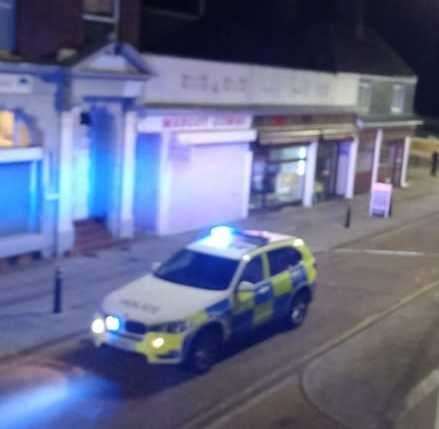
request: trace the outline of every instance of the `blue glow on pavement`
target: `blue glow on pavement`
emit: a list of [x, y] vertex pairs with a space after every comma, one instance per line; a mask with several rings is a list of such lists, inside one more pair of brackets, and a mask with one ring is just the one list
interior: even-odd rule
[[88, 417], [95, 418], [100, 414], [100, 409], [88, 409], [89, 400], [106, 391], [113, 391], [117, 396], [118, 388], [98, 377], [87, 376], [74, 380], [67, 376], [60, 375], [60, 378], [44, 384], [40, 386], [23, 389], [18, 393], [4, 394], [0, 402], [0, 428], [27, 429], [36, 429], [52, 427], [54, 422], [65, 419], [72, 414], [76, 416], [79, 414]]

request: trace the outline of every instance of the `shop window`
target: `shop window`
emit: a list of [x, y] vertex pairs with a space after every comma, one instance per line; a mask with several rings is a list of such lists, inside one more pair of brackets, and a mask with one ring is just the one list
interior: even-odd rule
[[13, 112], [7, 111], [0, 111], [0, 148], [26, 147], [31, 146], [31, 139], [28, 126], [24, 121], [18, 118]]
[[403, 113], [404, 109], [405, 93], [405, 89], [403, 85], [398, 84], [393, 86], [392, 102], [391, 107], [391, 112], [394, 114], [399, 114]]
[[9, 185], [0, 187], [0, 206], [2, 209], [0, 221], [0, 237], [29, 233], [34, 232], [39, 232], [39, 227], [41, 220], [41, 211], [39, 205], [41, 198], [41, 166], [39, 162], [21, 162], [17, 163], [10, 163], [0, 164], [0, 183]]
[[303, 196], [306, 168], [307, 146], [301, 145], [273, 148], [264, 151], [256, 152], [254, 157], [252, 177], [252, 193], [250, 205], [251, 209], [256, 209], [268, 207], [275, 207], [290, 204], [301, 203]]
[[83, 15], [84, 19], [93, 21], [97, 21], [116, 22], [118, 18], [119, 4], [119, 0], [83, 0]]
[[14, 117], [13, 113], [9, 112], [0, 112], [0, 147], [10, 147], [14, 146]]
[[371, 104], [372, 94], [372, 88], [370, 83], [366, 82], [361, 82], [359, 88], [358, 104], [360, 112], [363, 113], [369, 113]]
[[85, 38], [85, 44], [95, 44], [116, 39], [119, 24], [120, 6], [120, 0], [83, 0], [83, 14]]

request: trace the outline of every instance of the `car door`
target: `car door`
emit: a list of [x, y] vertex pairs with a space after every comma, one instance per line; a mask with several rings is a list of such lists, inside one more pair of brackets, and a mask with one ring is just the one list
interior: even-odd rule
[[[236, 294], [234, 304], [232, 325], [232, 329], [235, 334], [252, 329], [255, 326], [270, 318], [272, 311], [272, 304], [271, 306], [272, 297], [271, 286], [267, 277], [267, 264], [263, 257], [259, 255], [247, 262], [238, 281]], [[240, 290], [238, 286], [244, 282], [248, 283], [252, 287], [247, 290]]]
[[272, 250], [267, 253], [270, 276], [270, 280], [273, 289], [274, 309], [274, 313], [275, 317], [282, 317], [288, 311], [292, 296], [298, 288], [302, 287], [306, 279], [306, 272], [303, 266], [301, 253], [291, 247], [284, 247]]

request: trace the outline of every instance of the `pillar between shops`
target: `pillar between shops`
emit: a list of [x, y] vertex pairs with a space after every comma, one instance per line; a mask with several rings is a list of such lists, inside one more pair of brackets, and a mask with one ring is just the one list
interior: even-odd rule
[[133, 238], [134, 234], [134, 197], [135, 185], [136, 163], [136, 159], [137, 121], [137, 111], [125, 111], [124, 116], [123, 151], [122, 156], [122, 163], [121, 174], [122, 172], [121, 187], [120, 223], [119, 238], [126, 239]]
[[380, 157], [382, 143], [383, 141], [383, 129], [378, 129], [377, 132], [375, 143], [374, 155], [373, 164], [372, 174], [371, 185], [371, 190], [373, 186], [378, 180], [379, 176]]
[[58, 182], [58, 207], [56, 239], [56, 255], [60, 256], [73, 248], [74, 242], [73, 215], [72, 203], [73, 193], [72, 179], [73, 157], [73, 136], [75, 120], [77, 119], [78, 111], [76, 108], [61, 113], [61, 135], [59, 153], [59, 167]]
[[305, 176], [305, 182], [303, 198], [303, 205], [306, 207], [313, 207], [313, 202], [316, 170], [318, 149], [318, 144], [320, 144], [316, 141], [310, 144], [308, 148], [307, 160], [307, 164]]
[[346, 189], [345, 198], [350, 199], [354, 198], [355, 187], [356, 169], [358, 153], [359, 145], [359, 137], [355, 137], [350, 146], [349, 154], [348, 175], [348, 179]]
[[400, 186], [404, 188], [408, 187], [407, 177], [408, 175], [408, 169], [410, 156], [411, 146], [411, 140], [413, 140], [409, 137], [405, 138], [404, 146], [403, 161], [402, 165], [401, 180]]

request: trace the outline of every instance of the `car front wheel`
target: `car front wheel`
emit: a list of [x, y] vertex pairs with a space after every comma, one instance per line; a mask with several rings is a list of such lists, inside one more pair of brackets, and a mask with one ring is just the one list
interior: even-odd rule
[[303, 294], [296, 297], [292, 302], [288, 313], [286, 319], [286, 324], [288, 329], [294, 329], [300, 327], [303, 323], [306, 317], [308, 311], [308, 307], [309, 303], [304, 294]]
[[200, 334], [198, 338], [196, 338], [190, 352], [188, 362], [190, 369], [194, 372], [200, 374], [208, 372], [218, 359], [222, 344], [222, 340], [220, 335], [213, 331], [211, 332], [207, 331]]

